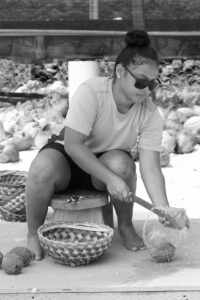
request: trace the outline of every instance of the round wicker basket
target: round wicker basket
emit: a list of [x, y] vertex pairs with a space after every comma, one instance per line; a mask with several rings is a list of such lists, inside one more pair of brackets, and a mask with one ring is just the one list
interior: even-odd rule
[[11, 212], [0, 206], [0, 213], [5, 221], [14, 222], [25, 222], [26, 220], [26, 215], [24, 214], [19, 213], [15, 213]]
[[70, 266], [79, 266], [88, 264], [95, 260], [106, 252], [111, 245], [114, 232], [112, 228], [106, 225], [100, 225], [88, 223], [75, 223], [57, 222], [55, 223], [47, 223], [39, 227], [38, 232], [39, 239], [42, 247], [47, 255], [51, 256], [56, 262]]
[[18, 221], [22, 222], [26, 220], [25, 211], [25, 187], [27, 178], [27, 174], [26, 172], [16, 171], [1, 171], [0, 174], [0, 212], [4, 220], [9, 221]]

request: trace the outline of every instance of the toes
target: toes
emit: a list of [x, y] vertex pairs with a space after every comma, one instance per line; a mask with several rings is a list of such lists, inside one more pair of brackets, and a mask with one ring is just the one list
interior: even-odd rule
[[42, 260], [44, 256], [42, 255], [35, 255], [35, 261], [39, 261]]
[[146, 248], [147, 247], [144, 246], [140, 247], [139, 251], [140, 250], [146, 250]]
[[140, 249], [136, 246], [131, 246], [127, 247], [128, 249], [129, 250], [135, 252], [136, 252]]
[[27, 247], [33, 254], [33, 258], [35, 261], [39, 261], [43, 259], [44, 257], [44, 253], [42, 248], [41, 247], [39, 240], [37, 236], [33, 236], [35, 237], [29, 237], [27, 241]]
[[143, 245], [137, 245], [133, 244], [135, 245], [131, 244], [129, 244], [129, 243], [125, 245], [128, 250], [135, 252], [143, 250], [144, 250], [147, 248]]

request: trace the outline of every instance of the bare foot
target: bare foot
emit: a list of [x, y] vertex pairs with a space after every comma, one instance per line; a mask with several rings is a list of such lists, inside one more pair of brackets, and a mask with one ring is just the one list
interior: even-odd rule
[[139, 250], [144, 250], [145, 248], [145, 246], [141, 237], [138, 236], [134, 229], [133, 225], [121, 225], [123, 224], [119, 225], [119, 232], [121, 236], [123, 239], [125, 247], [129, 250], [135, 252]]
[[33, 252], [34, 254], [34, 259], [38, 261], [43, 259], [44, 255], [44, 253], [42, 247], [41, 247], [39, 239], [37, 235], [29, 236], [28, 234], [27, 241], [27, 248]]

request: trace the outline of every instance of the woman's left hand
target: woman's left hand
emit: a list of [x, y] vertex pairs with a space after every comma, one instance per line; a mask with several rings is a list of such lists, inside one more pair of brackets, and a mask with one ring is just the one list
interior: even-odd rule
[[163, 216], [166, 216], [164, 217], [159, 217], [159, 221], [165, 226], [168, 227], [172, 227], [177, 229], [181, 229], [185, 227], [189, 229], [190, 227], [190, 222], [188, 217], [185, 211], [185, 209], [181, 208], [169, 207], [165, 206], [167, 207], [162, 206], [164, 207], [155, 207], [154, 210], [158, 209], [163, 212]]

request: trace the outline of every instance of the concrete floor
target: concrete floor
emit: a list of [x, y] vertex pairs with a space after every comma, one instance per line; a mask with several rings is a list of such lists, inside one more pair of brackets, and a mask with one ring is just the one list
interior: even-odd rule
[[[199, 200], [199, 166], [199, 159], [200, 147], [197, 151], [187, 155], [172, 156], [171, 163], [171, 167], [163, 169], [166, 180], [170, 202], [172, 206], [185, 207], [191, 222], [191, 227], [187, 239], [178, 244], [175, 257], [173, 261], [169, 263], [157, 263], [153, 261], [148, 250], [133, 253], [125, 249], [122, 245], [116, 229], [111, 248], [105, 255], [92, 264], [85, 266], [74, 268], [54, 263], [53, 259], [46, 257], [42, 262], [32, 262], [30, 266], [23, 269], [22, 273], [18, 275], [6, 275], [3, 270], [0, 270], [0, 300], [19, 300], [28, 299], [49, 300], [53, 299], [60, 300], [102, 300], [106, 299], [147, 300], [176, 300], [200, 300], [200, 235], [199, 230], [200, 226], [199, 211], [200, 207]], [[18, 245], [25, 245], [26, 229], [26, 223], [18, 223], [0, 222], [0, 251], [4, 254], [12, 248]], [[147, 216], [155, 222], [155, 216], [151, 215], [144, 209], [135, 204], [134, 213], [135, 226], [139, 234], [142, 234], [142, 229]], [[0, 166], [0, 170], [8, 169], [27, 170], [32, 158], [32, 153], [27, 151], [19, 164]], [[148, 198], [139, 175], [138, 182], [137, 195], [148, 201]], [[24, 164], [26, 161], [26, 169]]]
[[[2, 270], [0, 270], [0, 299], [16, 299], [16, 295], [22, 299], [28, 299], [32, 296], [37, 296], [37, 299], [51, 299], [56, 292], [56, 299], [64, 299], [64, 295], [71, 295], [69, 299], [132, 299], [128, 297], [134, 294], [137, 300], [143, 295], [143, 300], [148, 299], [200, 299], [200, 246], [199, 231], [200, 219], [191, 219], [191, 225], [192, 225], [186, 240], [177, 247], [175, 258], [171, 263], [157, 263], [152, 259], [148, 250], [133, 253], [127, 250], [122, 245], [116, 229], [112, 245], [105, 255], [90, 265], [78, 267], [68, 267], [54, 262], [52, 258], [46, 256], [43, 261], [37, 262], [32, 262], [31, 265], [23, 269], [21, 274], [15, 275], [8, 275]], [[4, 254], [17, 245], [25, 245], [26, 229], [26, 223], [18, 223], [4, 222], [0, 224], [0, 251]], [[135, 226], [139, 234], [142, 234], [142, 229], [144, 224], [144, 220], [135, 220]], [[158, 295], [162, 291], [162, 298]], [[173, 298], [170, 297], [170, 293], [173, 293]]]

